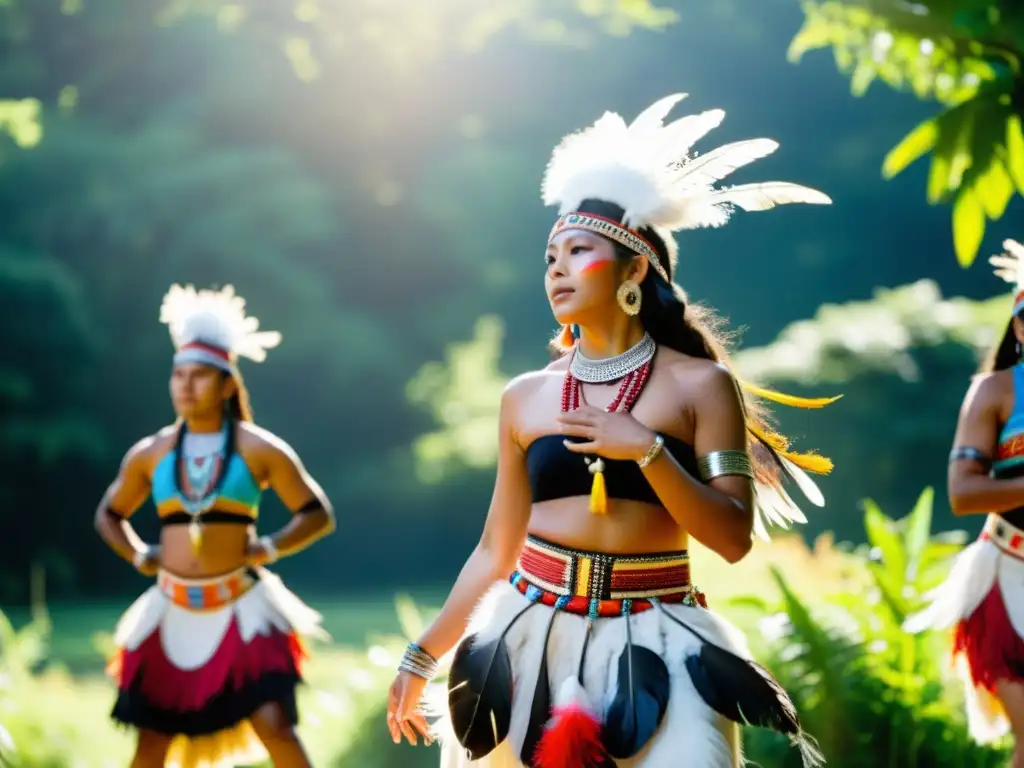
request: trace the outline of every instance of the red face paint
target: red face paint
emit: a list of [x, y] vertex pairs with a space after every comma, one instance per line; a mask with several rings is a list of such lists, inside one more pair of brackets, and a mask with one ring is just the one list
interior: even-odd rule
[[596, 254], [593, 252], [578, 255], [581, 274], [589, 274], [603, 270], [612, 265], [614, 258], [610, 258], [600, 254]]

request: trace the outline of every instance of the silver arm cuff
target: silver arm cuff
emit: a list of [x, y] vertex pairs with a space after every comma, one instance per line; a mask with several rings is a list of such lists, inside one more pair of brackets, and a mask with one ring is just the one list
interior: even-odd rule
[[738, 475], [753, 479], [754, 475], [752, 466], [749, 456], [745, 450], [722, 450], [710, 453], [698, 459], [698, 467], [702, 480], [707, 482], [715, 478], [723, 476]]
[[971, 446], [958, 446], [951, 451], [949, 455], [949, 463], [953, 463], [957, 461], [964, 460], [976, 461], [988, 467], [992, 462], [992, 458], [979, 449]]

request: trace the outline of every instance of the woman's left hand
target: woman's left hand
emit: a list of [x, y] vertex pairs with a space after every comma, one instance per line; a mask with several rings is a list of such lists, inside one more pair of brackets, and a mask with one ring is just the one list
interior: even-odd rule
[[260, 567], [268, 565], [272, 562], [272, 557], [260, 540], [252, 540], [247, 544], [246, 555], [246, 564], [251, 567]]
[[610, 413], [590, 406], [582, 406], [574, 411], [560, 414], [557, 418], [562, 434], [585, 438], [587, 442], [580, 443], [565, 441], [565, 445], [570, 451], [583, 454], [597, 454], [609, 460], [625, 460], [638, 461], [644, 457], [655, 443], [656, 433], [638, 422], [631, 414], [623, 412]]

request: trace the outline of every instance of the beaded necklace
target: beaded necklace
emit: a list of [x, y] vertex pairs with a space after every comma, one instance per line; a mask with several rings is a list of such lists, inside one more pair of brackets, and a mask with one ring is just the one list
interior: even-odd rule
[[226, 475], [225, 469], [228, 459], [233, 452], [233, 422], [225, 418], [222, 428], [222, 439], [219, 448], [209, 454], [193, 457], [184, 456], [182, 449], [188, 426], [183, 421], [179, 431], [175, 448], [175, 481], [178, 498], [184, 510], [191, 518], [188, 530], [193, 549], [198, 552], [202, 544], [201, 516], [215, 504], [222, 484]]
[[[605, 409], [606, 412], [630, 412], [639, 397], [649, 378], [653, 353], [635, 367], [624, 374], [616, 396]], [[596, 514], [607, 514], [608, 499], [604, 475], [605, 463], [599, 456], [584, 458], [593, 479], [589, 510]], [[572, 360], [563, 383], [561, 402], [561, 412], [569, 412], [578, 409], [585, 401], [582, 395], [582, 383], [573, 373]], [[573, 351], [574, 357], [578, 352], [578, 347]]]

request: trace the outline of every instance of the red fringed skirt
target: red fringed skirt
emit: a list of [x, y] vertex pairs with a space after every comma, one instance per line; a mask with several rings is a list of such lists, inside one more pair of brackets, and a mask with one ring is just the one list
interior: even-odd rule
[[298, 720], [295, 692], [301, 678], [302, 646], [298, 635], [318, 632], [319, 616], [305, 606], [269, 572], [242, 570], [219, 578], [189, 581], [161, 572], [156, 585], [141, 596], [121, 620], [114, 638], [119, 650], [107, 670], [118, 682], [119, 692], [112, 716], [122, 724], [178, 737], [172, 747], [176, 765], [233, 765], [231, 761], [259, 759], [265, 754], [247, 720], [266, 703], [277, 703], [293, 726]]
[[997, 515], [990, 515], [979, 538], [959, 555], [945, 582], [930, 595], [931, 602], [924, 610], [906, 620], [905, 629], [910, 632], [953, 629], [952, 656], [964, 685], [969, 728], [973, 738], [980, 744], [991, 743], [1009, 732], [1009, 723], [996, 691], [999, 681], [1024, 681], [1024, 536], [1024, 532]]
[[1011, 622], [1000, 584], [997, 582], [971, 615], [957, 623], [954, 631], [953, 656], [963, 654], [966, 658], [973, 684], [995, 694], [997, 683], [1002, 680], [1024, 681], [1024, 642]]

